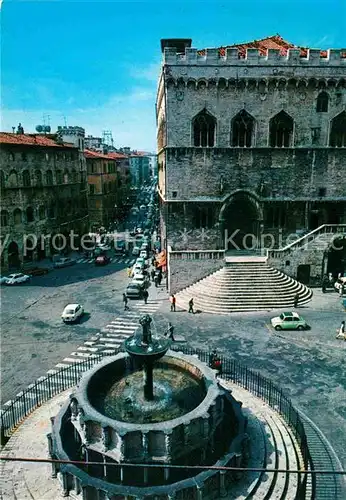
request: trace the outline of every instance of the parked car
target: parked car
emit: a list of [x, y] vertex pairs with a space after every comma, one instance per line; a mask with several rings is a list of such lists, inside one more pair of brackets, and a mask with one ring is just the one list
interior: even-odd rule
[[134, 248], [133, 246], [132, 255], [134, 256], [138, 256], [140, 253], [140, 248], [136, 246]]
[[131, 284], [135, 284], [140, 286], [142, 290], [143, 290], [149, 286], [149, 282], [148, 277], [142, 274], [136, 274], [133, 279], [132, 278]]
[[132, 277], [133, 277], [138, 274], [143, 274], [143, 269], [145, 268], [139, 264], [135, 264], [132, 269], [131, 276]]
[[338, 292], [339, 292], [343, 284], [345, 289], [346, 289], [346, 277], [341, 277], [337, 279], [337, 280], [334, 284], [334, 289]]
[[102, 266], [106, 265], [110, 263], [110, 258], [108, 256], [104, 255], [100, 255], [95, 258], [95, 265], [98, 266]]
[[147, 266], [146, 259], [144, 257], [140, 256], [140, 257], [136, 259], [136, 266], [137, 264], [142, 266], [142, 268], [146, 268]]
[[34, 267], [35, 268], [26, 269], [27, 274], [33, 276], [38, 276], [47, 274], [49, 271], [49, 269], [48, 268], [44, 268]]
[[71, 258], [61, 258], [54, 263], [54, 268], [61, 268], [70, 266], [76, 264], [76, 260]]
[[6, 284], [9, 278], [10, 277], [2, 276], [0, 278], [0, 285]]
[[140, 258], [147, 259], [148, 255], [148, 254], [147, 250], [141, 250], [140, 253]]
[[8, 278], [5, 283], [7, 285], [13, 285], [17, 284], [24, 283], [30, 280], [30, 276], [25, 274], [20, 273], [16, 273], [14, 274], [10, 274], [8, 277]]
[[271, 321], [272, 326], [278, 331], [281, 330], [286, 329], [301, 330], [305, 330], [309, 328], [308, 324], [306, 322], [298, 313], [294, 312], [283, 312], [280, 316], [272, 318]]
[[111, 246], [107, 243], [100, 243], [97, 245], [97, 249], [98, 248], [103, 251], [107, 251], [111, 250]]
[[141, 227], [137, 227], [136, 229], [136, 233], [139, 234], [140, 234], [144, 231], [143, 230]]
[[132, 283], [132, 282], [127, 286], [126, 291], [126, 296], [131, 299], [140, 298], [142, 298], [143, 291], [141, 287], [138, 283]]
[[66, 323], [70, 323], [74, 322], [79, 321], [83, 314], [84, 314], [84, 310], [82, 306], [79, 304], [68, 304], [64, 309], [64, 310], [61, 316], [63, 321]]

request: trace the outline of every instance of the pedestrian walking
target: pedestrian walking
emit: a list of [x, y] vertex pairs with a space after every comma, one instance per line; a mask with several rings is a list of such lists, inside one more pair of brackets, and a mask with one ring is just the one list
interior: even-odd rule
[[154, 281], [155, 275], [155, 271], [153, 268], [151, 271], [151, 279], [153, 283]]
[[175, 341], [174, 336], [174, 329], [173, 325], [169, 322], [168, 324], [168, 328], [167, 330], [168, 336], [170, 340]]
[[328, 276], [326, 275], [325, 274], [322, 280], [322, 292], [325, 293], [326, 293], [326, 290], [329, 283]]
[[297, 308], [298, 306], [299, 298], [299, 294], [297, 293], [294, 297], [294, 308]]
[[340, 326], [338, 330], [337, 329], [337, 334], [336, 338], [343, 338], [346, 342], [345, 327], [345, 321], [342, 321]]
[[126, 294], [124, 292], [123, 295], [123, 299], [124, 307], [124, 311], [129, 310], [128, 303], [128, 299]]
[[194, 308], [193, 310], [194, 304], [193, 298], [191, 298], [188, 304], [189, 306], [188, 312], [191, 313], [195, 314], [194, 313]]
[[155, 287], [158, 287], [158, 276], [155, 275], [154, 279]]
[[217, 358], [217, 353], [215, 348], [210, 354], [209, 357], [209, 366], [210, 368], [214, 368], [215, 359]]
[[162, 277], [162, 273], [161, 271], [158, 275], [158, 285], [161, 285]]
[[144, 303], [147, 304], [147, 302], [149, 294], [147, 290], [144, 290], [143, 293]]
[[176, 310], [176, 298], [174, 294], [172, 294], [171, 297], [171, 312], [175, 312]]
[[132, 272], [132, 268], [130, 267], [128, 267], [127, 270], [128, 277], [131, 277]]
[[344, 283], [342, 283], [339, 290], [340, 296], [343, 296], [345, 293], [345, 287]]

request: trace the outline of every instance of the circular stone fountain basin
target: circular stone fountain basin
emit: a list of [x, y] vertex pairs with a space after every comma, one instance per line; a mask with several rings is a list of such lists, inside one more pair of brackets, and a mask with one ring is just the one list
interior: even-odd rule
[[99, 412], [112, 419], [125, 422], [141, 424], [161, 422], [178, 418], [193, 410], [202, 402], [206, 394], [205, 385], [202, 380], [197, 378], [190, 373], [182, 370], [177, 367], [161, 362], [153, 370], [154, 388], [154, 399], [150, 401], [145, 400], [143, 390], [143, 371], [137, 371], [129, 374], [116, 381], [104, 392], [93, 398], [92, 404]]

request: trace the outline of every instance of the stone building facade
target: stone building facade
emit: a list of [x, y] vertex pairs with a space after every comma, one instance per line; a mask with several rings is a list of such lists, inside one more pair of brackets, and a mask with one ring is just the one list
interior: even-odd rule
[[118, 153], [111, 152], [103, 154], [99, 152], [91, 150], [85, 150], [84, 154], [87, 163], [88, 185], [88, 206], [90, 221], [90, 226], [92, 230], [97, 230], [101, 227], [109, 228], [118, 222], [126, 214], [130, 207], [129, 196], [131, 181], [128, 156]]
[[95, 231], [102, 227], [108, 228], [110, 224], [114, 222], [116, 216], [117, 200], [117, 173], [115, 160], [110, 158], [106, 155], [90, 150], [85, 150], [84, 154], [86, 159], [87, 167], [88, 191], [88, 210], [91, 230]]
[[150, 177], [150, 157], [146, 154], [141, 152], [132, 152], [129, 158], [132, 184], [138, 188], [140, 188], [144, 183], [149, 181]]
[[[57, 135], [24, 134], [23, 130], [18, 129], [19, 133], [0, 133], [1, 187], [1, 266], [4, 271], [21, 268], [22, 266], [69, 249], [71, 245], [70, 230], [80, 236], [88, 232], [87, 196], [85, 162], [81, 162], [79, 149], [70, 143], [66, 143]], [[71, 243], [78, 246], [78, 237]]]
[[246, 44], [202, 50], [191, 48], [191, 39], [169, 39], [161, 41], [163, 60], [157, 95], [158, 186], [161, 208], [161, 235], [164, 247], [176, 251], [228, 250], [259, 247], [264, 233], [271, 235], [266, 243], [275, 248], [285, 245], [286, 238], [292, 234], [301, 234], [325, 224], [346, 224], [346, 50], [303, 49], [286, 42], [279, 35]]

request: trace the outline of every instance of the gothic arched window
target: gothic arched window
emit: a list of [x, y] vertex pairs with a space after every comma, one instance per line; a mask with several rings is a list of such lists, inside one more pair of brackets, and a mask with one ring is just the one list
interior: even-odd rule
[[41, 170], [38, 170], [38, 168], [35, 172], [35, 176], [36, 184], [37, 186], [41, 186], [42, 184], [42, 174]]
[[24, 187], [30, 187], [31, 185], [30, 172], [28, 170], [24, 170], [22, 174], [23, 184]]
[[22, 211], [19, 209], [15, 209], [13, 213], [14, 220], [14, 224], [17, 225], [22, 223]]
[[292, 118], [284, 111], [281, 111], [270, 120], [270, 147], [291, 147], [293, 144], [292, 137], [293, 139], [293, 127], [294, 123]]
[[32, 207], [28, 207], [26, 210], [26, 218], [28, 223], [34, 221], [34, 211]]
[[342, 110], [342, 112], [332, 119], [331, 123], [330, 134], [330, 139], [329, 143], [331, 147], [346, 147], [346, 112]]
[[193, 123], [193, 134], [194, 146], [199, 147], [213, 147], [215, 143], [216, 119], [204, 109], [194, 118]]
[[329, 97], [327, 93], [327, 92], [322, 91], [318, 96], [317, 98], [316, 109], [317, 112], [328, 112], [328, 109]]
[[233, 118], [232, 123], [232, 128], [231, 145], [234, 147], [251, 147], [252, 143], [252, 137], [254, 126], [254, 120], [252, 116], [247, 112], [243, 109]]
[[52, 185], [53, 183], [53, 174], [51, 170], [47, 170], [46, 175], [46, 184], [48, 185]]

